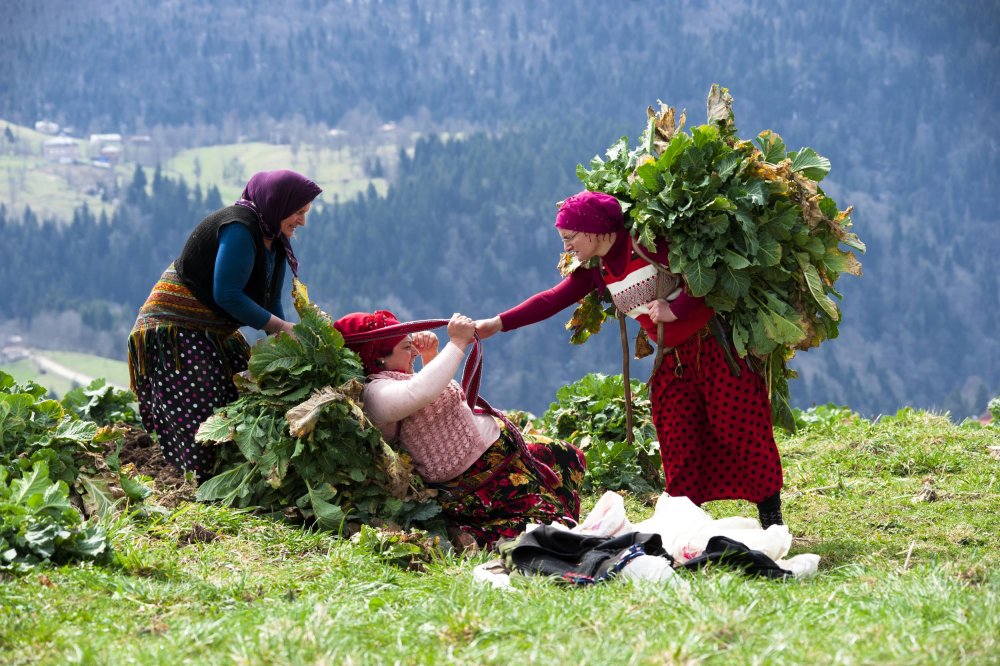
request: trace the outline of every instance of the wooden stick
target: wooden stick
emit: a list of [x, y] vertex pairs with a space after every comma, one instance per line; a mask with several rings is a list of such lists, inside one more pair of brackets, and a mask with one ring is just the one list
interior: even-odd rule
[[619, 311], [617, 315], [620, 325], [621, 339], [623, 359], [623, 371], [624, 393], [626, 408], [626, 440], [630, 446], [634, 446], [633, 425], [633, 409], [631, 396], [630, 375], [630, 367], [629, 350], [625, 318], [625, 315]]

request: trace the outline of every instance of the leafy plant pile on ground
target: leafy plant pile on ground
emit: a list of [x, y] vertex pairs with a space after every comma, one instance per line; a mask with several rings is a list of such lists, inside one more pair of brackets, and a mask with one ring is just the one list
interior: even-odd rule
[[441, 513], [432, 490], [425, 488], [408, 455], [389, 446], [363, 414], [360, 401], [363, 375], [360, 359], [348, 348], [326, 314], [309, 302], [304, 286], [296, 284], [293, 301], [300, 317], [293, 334], [272, 335], [254, 345], [247, 371], [237, 377], [241, 398], [218, 411], [201, 425], [196, 438], [198, 442], [219, 444], [220, 472], [198, 488], [197, 499], [239, 507], [254, 507], [315, 520], [323, 529], [342, 530], [348, 521], [400, 527], [423, 526]]
[[110, 561], [111, 546], [103, 527], [84, 521], [84, 515], [105, 517], [123, 498], [138, 501], [148, 495], [148, 488], [121, 470], [115, 454], [105, 459], [105, 446], [114, 446], [123, 436], [120, 429], [80, 419], [56, 400], [44, 398], [48, 390], [36, 383], [17, 384], [11, 376], [0, 371], [0, 570], [22, 571], [47, 561], [61, 563], [73, 560]]
[[[626, 212], [626, 228], [645, 248], [654, 249], [657, 237], [669, 240], [669, 270], [681, 275], [692, 296], [701, 297], [728, 323], [733, 345], [741, 357], [751, 357], [768, 379], [777, 424], [793, 428], [786, 380], [795, 376], [786, 366], [796, 350], [806, 350], [837, 336], [841, 312], [832, 297], [842, 298], [833, 286], [842, 273], [860, 276], [862, 268], [852, 251], [841, 249], [841, 245], [864, 252], [865, 244], [851, 231], [850, 207], [843, 211], [817, 184], [830, 172], [830, 162], [808, 147], [789, 152], [780, 136], [769, 130], [759, 133], [754, 143], [738, 138], [732, 108], [733, 100], [726, 89], [713, 84], [708, 99], [708, 123], [684, 133], [685, 113], [675, 120], [675, 109], [660, 103], [660, 111], [648, 110], [648, 123], [638, 146], [631, 149], [626, 135], [608, 149], [605, 160], [595, 156], [588, 169], [581, 165], [576, 170], [587, 189], [616, 196]], [[574, 342], [584, 342], [610, 312], [595, 295], [584, 301], [570, 322]], [[576, 266], [563, 259], [564, 271]]]
[[663, 484], [657, 437], [651, 418], [650, 401], [641, 391], [641, 382], [632, 379], [634, 446], [629, 446], [626, 437], [626, 411], [622, 375], [610, 376], [594, 373], [557, 390], [556, 400], [534, 425], [551, 437], [571, 442], [583, 450], [587, 460], [587, 468], [583, 488], [586, 493], [602, 490], [629, 490], [637, 492], [658, 492]]
[[100, 425], [125, 424], [140, 425], [141, 421], [137, 409], [135, 395], [129, 391], [118, 390], [102, 378], [93, 380], [88, 386], [72, 388], [62, 399], [61, 403], [66, 410], [81, 419], [92, 421]]

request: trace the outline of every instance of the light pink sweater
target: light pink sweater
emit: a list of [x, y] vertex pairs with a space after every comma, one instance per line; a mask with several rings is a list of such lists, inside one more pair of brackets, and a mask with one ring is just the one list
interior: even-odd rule
[[398, 428], [400, 441], [413, 458], [418, 473], [428, 482], [441, 482], [453, 479], [469, 468], [500, 436], [500, 426], [493, 417], [474, 413], [466, 402], [460, 385], [453, 379], [465, 353], [450, 341], [437, 356], [418, 372], [413, 374], [384, 371], [373, 376], [365, 387], [363, 396], [365, 412], [388, 440], [395, 439]]

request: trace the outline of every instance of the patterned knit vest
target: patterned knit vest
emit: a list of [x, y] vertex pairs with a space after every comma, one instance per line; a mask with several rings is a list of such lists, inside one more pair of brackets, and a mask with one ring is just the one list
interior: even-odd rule
[[[619, 311], [636, 320], [646, 331], [652, 340], [656, 341], [657, 325], [650, 319], [647, 303], [656, 298], [657, 269], [645, 259], [632, 252], [626, 265], [621, 274], [615, 274], [610, 271], [606, 264], [602, 264], [601, 274], [614, 304]], [[667, 324], [664, 329], [664, 344], [668, 347], [676, 346], [700, 329], [711, 319], [713, 312], [708, 306], [702, 305], [685, 320]], [[678, 288], [667, 296], [667, 301], [673, 301], [682, 290]]]
[[[475, 423], [473, 413], [466, 402], [461, 386], [453, 379], [434, 401], [401, 421], [399, 433], [399, 440], [412, 457], [417, 470], [423, 479], [432, 483], [447, 481], [458, 476], [472, 465], [492, 443], [483, 443]], [[376, 376], [402, 380], [410, 379], [413, 375], [392, 371], [382, 371]]]

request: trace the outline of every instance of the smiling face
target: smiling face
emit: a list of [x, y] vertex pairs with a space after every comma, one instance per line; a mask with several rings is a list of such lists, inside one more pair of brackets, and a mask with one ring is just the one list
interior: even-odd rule
[[282, 234], [289, 239], [293, 238], [295, 230], [299, 227], [306, 225], [306, 215], [311, 207], [311, 202], [306, 204], [295, 212], [282, 220], [280, 226]]
[[413, 344], [410, 336], [406, 336], [398, 343], [394, 346], [391, 354], [382, 358], [383, 364], [382, 369], [412, 374], [414, 370], [413, 363], [418, 354]]
[[596, 256], [604, 256], [611, 245], [606, 239], [610, 236], [612, 240], [615, 234], [604, 234], [600, 235], [563, 229], [557, 229], [563, 243], [564, 251], [574, 254], [580, 262], [585, 262]]

